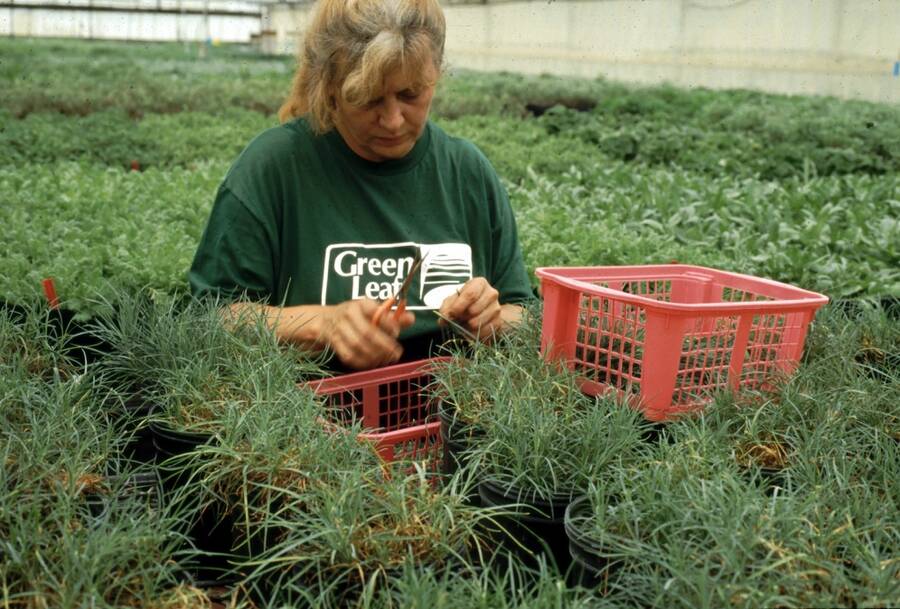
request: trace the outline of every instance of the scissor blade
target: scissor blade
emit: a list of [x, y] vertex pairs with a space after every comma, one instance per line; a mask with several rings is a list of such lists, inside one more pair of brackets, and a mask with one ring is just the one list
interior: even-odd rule
[[421, 249], [417, 248], [412, 267], [404, 279], [404, 280], [394, 298], [395, 302], [405, 299], [410, 286], [415, 275], [422, 263]]

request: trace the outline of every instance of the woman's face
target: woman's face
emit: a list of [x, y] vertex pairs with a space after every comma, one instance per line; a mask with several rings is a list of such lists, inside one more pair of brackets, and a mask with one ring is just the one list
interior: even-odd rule
[[376, 162], [402, 158], [409, 153], [422, 133], [426, 124], [434, 91], [435, 85], [422, 86], [420, 82], [433, 83], [437, 82], [437, 70], [431, 61], [426, 61], [426, 73], [415, 79], [399, 70], [387, 74], [380, 96], [361, 106], [349, 104], [340, 95], [336, 95], [335, 127], [349, 147], [362, 158]]

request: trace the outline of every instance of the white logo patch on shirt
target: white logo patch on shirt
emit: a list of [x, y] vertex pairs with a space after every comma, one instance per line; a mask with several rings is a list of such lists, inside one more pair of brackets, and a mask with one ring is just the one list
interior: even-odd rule
[[321, 296], [321, 304], [326, 305], [353, 299], [369, 298], [375, 300], [384, 300], [396, 293], [414, 263], [416, 248], [420, 249], [423, 260], [410, 286], [407, 309], [412, 310], [438, 309], [446, 297], [454, 292], [473, 276], [472, 254], [470, 246], [464, 243], [418, 244], [411, 241], [385, 244], [342, 243], [330, 245], [326, 248]]

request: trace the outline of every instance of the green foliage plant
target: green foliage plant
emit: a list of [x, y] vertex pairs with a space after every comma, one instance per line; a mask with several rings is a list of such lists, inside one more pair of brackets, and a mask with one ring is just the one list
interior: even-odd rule
[[84, 374], [63, 379], [23, 381], [18, 391], [0, 395], [0, 585], [0, 605], [7, 607], [149, 607], [169, 596], [168, 588], [176, 587], [174, 551], [180, 539], [170, 531], [179, 516], [131, 490], [128, 479], [138, 472], [117, 459], [122, 440], [119, 432], [106, 415], [108, 390], [95, 376]]
[[0, 188], [5, 202], [0, 208], [0, 222], [4, 227], [4, 238], [0, 246], [0, 298], [22, 306], [43, 300], [41, 280], [53, 276], [62, 306], [79, 314], [82, 320], [98, 314], [101, 306], [117, 294], [145, 290], [183, 296], [187, 291], [186, 275], [215, 191], [228, 165], [205, 162], [194, 170], [178, 169], [167, 171], [126, 172], [97, 165], [86, 165], [70, 162], [0, 167]]
[[488, 476], [505, 486], [522, 490], [526, 496], [548, 499], [555, 495], [571, 495], [605, 474], [608, 468], [636, 457], [641, 451], [644, 429], [640, 414], [609, 399], [593, 399], [580, 392], [576, 376], [567, 370], [546, 362], [539, 352], [539, 323], [534, 311], [530, 311], [522, 325], [508, 332], [493, 345], [474, 345], [468, 358], [461, 354], [437, 370], [435, 376], [439, 394], [456, 408], [456, 416], [463, 422], [484, 432], [474, 437], [476, 453], [469, 466], [478, 470], [469, 474]]
[[307, 353], [286, 345], [279, 344], [262, 319], [247, 311], [240, 319], [228, 320], [223, 316], [220, 303], [209, 301], [182, 302], [176, 299], [153, 299], [151, 294], [121, 294], [119, 306], [104, 307], [106, 312], [92, 324], [93, 331], [111, 345], [110, 351], [99, 363], [99, 368], [111, 384], [122, 394], [135, 395], [156, 405], [154, 417], [177, 430], [214, 433], [222, 428], [219, 416], [231, 406], [247, 409], [254, 403], [272, 400], [296, 390], [296, 384], [308, 377], [322, 375], [318, 361]]
[[[588, 492], [591, 511], [581, 514], [578, 525], [609, 560], [607, 594], [620, 602], [672, 606], [766, 605], [770, 604], [852, 606], [891, 604], [898, 594], [898, 565], [891, 550], [898, 541], [896, 477], [900, 470], [895, 434], [899, 385], [871, 377], [855, 363], [853, 347], [861, 336], [884, 336], [884, 324], [897, 326], [875, 310], [856, 318], [857, 326], [848, 326], [840, 310], [831, 310], [816, 322], [811, 333], [813, 351], [799, 371], [774, 393], [749, 392], [720, 397], [701, 414], [677, 420], [666, 427], [664, 438], [644, 460], [633, 462]], [[774, 464], [784, 469], [776, 488], [761, 489], [759, 471]], [[752, 449], [777, 445], [788, 447], [772, 464], [772, 452]]]
[[44, 307], [34, 305], [18, 309], [0, 308], [0, 388], [7, 385], [10, 391], [27, 379], [49, 381], [71, 375], [76, 371], [75, 363], [66, 357], [66, 334], [51, 331], [51, 312]]
[[341, 431], [323, 424], [321, 401], [308, 390], [300, 390], [276, 402], [258, 403], [246, 411], [233, 410], [224, 420], [221, 441], [199, 448], [194, 455], [203, 465], [192, 473], [192, 483], [229, 505], [236, 525], [234, 572], [242, 574], [242, 586], [255, 595], [292, 604], [307, 603], [316, 606], [346, 606], [358, 599], [365, 589], [382, 587], [408, 560], [440, 567], [462, 562], [470, 552], [478, 553], [477, 523], [482, 517], [456, 493], [438, 489], [420, 466], [411, 471], [406, 467], [386, 468], [368, 443], [358, 441], [359, 425]]
[[544, 563], [540, 564], [537, 569], [529, 570], [512, 559], [487, 569], [475, 570], [455, 570], [424, 568], [409, 561], [398, 574], [391, 574], [391, 585], [363, 596], [359, 608], [398, 609], [402, 608], [419, 609], [435, 608], [442, 609], [452, 607], [460, 609], [518, 609], [548, 607], [563, 607], [575, 609], [616, 606], [590, 592], [570, 585]]

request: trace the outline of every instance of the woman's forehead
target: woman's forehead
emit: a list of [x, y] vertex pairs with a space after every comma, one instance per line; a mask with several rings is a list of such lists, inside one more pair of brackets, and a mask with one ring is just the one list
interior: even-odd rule
[[439, 68], [435, 64], [430, 53], [405, 53], [375, 65], [363, 63], [350, 70], [338, 87], [345, 100], [354, 104], [368, 103], [388, 93], [397, 93], [408, 89], [421, 90], [437, 84], [440, 74]]
[[417, 65], [407, 64], [401, 67], [396, 67], [385, 72], [381, 86], [382, 92], [394, 92], [409, 89], [417, 89], [426, 87], [435, 84], [437, 80], [437, 70], [431, 61], [417, 62]]

